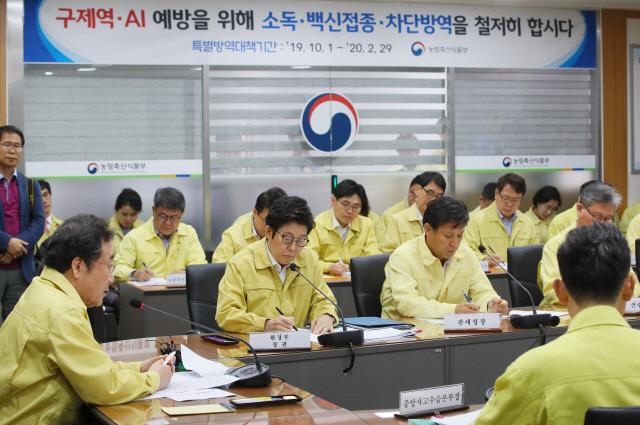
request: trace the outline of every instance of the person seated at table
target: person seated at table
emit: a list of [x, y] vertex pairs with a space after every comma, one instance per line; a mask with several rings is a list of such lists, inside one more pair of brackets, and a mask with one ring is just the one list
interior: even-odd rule
[[537, 244], [538, 240], [536, 231], [533, 222], [525, 215], [519, 212], [518, 208], [526, 191], [526, 182], [522, 177], [514, 173], [507, 173], [499, 178], [495, 192], [495, 200], [494, 205], [479, 212], [471, 217], [464, 235], [464, 242], [475, 252], [477, 259], [487, 261], [493, 266], [497, 265], [489, 256], [479, 251], [479, 245], [484, 245], [494, 259], [500, 262], [506, 261], [508, 247]]
[[404, 210], [392, 216], [387, 227], [383, 252], [388, 253], [392, 252], [405, 242], [423, 234], [422, 218], [430, 201], [435, 198], [442, 197], [446, 189], [446, 182], [443, 176], [437, 172], [424, 172], [417, 177], [410, 190], [414, 193], [416, 199], [413, 207]]
[[167, 187], [156, 190], [154, 198], [153, 215], [145, 224], [129, 232], [123, 240], [119, 251], [115, 258], [116, 268], [114, 275], [118, 280], [128, 280], [147, 281], [154, 277], [162, 278], [170, 274], [184, 274], [187, 265], [206, 263], [205, 255], [195, 230], [192, 226], [180, 222], [185, 209], [185, 199], [183, 194], [175, 188]]
[[368, 218], [372, 220], [374, 224], [374, 231], [379, 250], [379, 253], [383, 253], [382, 248], [386, 235], [386, 230], [382, 223], [380, 216], [371, 210], [371, 206], [369, 203], [369, 211], [367, 212], [361, 209], [360, 215]]
[[254, 209], [250, 216], [234, 224], [226, 230], [222, 235], [222, 239], [220, 243], [213, 254], [211, 263], [225, 263], [238, 252], [246, 246], [263, 238], [265, 234], [265, 219], [271, 207], [276, 200], [287, 195], [280, 187], [274, 187], [263, 192], [257, 197]]
[[[243, 214], [236, 218], [232, 224], [232, 226], [240, 223], [245, 221], [248, 218], [253, 216], [253, 212], [250, 212]], [[278, 187], [271, 187], [273, 188], [269, 189], [274, 195], [277, 194], [280, 196], [287, 196], [286, 192], [282, 189]]]
[[630, 249], [632, 254], [636, 254], [636, 245], [635, 243], [636, 239], [640, 238], [640, 214], [632, 219], [628, 227], [626, 237]]
[[613, 407], [632, 406], [640, 404], [638, 385], [640, 377], [640, 333], [632, 328], [623, 317], [626, 302], [633, 297], [634, 283], [630, 273], [630, 253], [622, 233], [612, 224], [596, 223], [591, 226], [583, 226], [570, 231], [557, 252], [561, 279], [556, 279], [553, 284], [556, 297], [567, 306], [571, 319], [567, 332], [552, 342], [527, 352], [514, 361], [496, 381], [494, 392], [473, 424], [530, 425], [554, 424], [571, 425], [583, 425], [586, 412], [590, 407]]
[[627, 235], [627, 232], [631, 222], [640, 212], [640, 202], [631, 206], [627, 207], [624, 211], [620, 221], [619, 226], [618, 226], [625, 236]]
[[401, 201], [389, 208], [384, 211], [382, 217], [382, 225], [387, 228], [391, 217], [395, 214], [411, 207], [415, 202], [417, 196], [412, 189], [421, 175], [419, 174], [411, 181], [409, 189], [406, 197]]
[[[338, 319], [335, 307], [299, 274], [289, 269], [294, 261], [302, 273], [335, 302], [335, 298], [323, 278], [322, 268], [317, 255], [312, 250], [303, 248], [310, 242], [308, 236], [315, 224], [310, 208], [304, 199], [294, 196], [285, 196], [275, 201], [266, 218], [265, 238], [246, 247], [228, 261], [225, 273], [219, 285], [216, 319], [219, 326], [226, 331], [242, 333], [266, 331], [292, 331], [294, 326], [303, 327], [308, 317], [311, 324], [311, 332], [318, 334], [331, 332]], [[283, 314], [278, 313], [278, 307]]]
[[495, 190], [498, 183], [492, 182], [486, 184], [483, 188], [482, 194], [479, 198], [479, 205], [473, 210], [469, 213], [470, 217], [491, 205], [495, 200]]
[[64, 222], [41, 250], [46, 266], [40, 276], [35, 277], [0, 329], [0, 340], [2, 344], [2, 367], [0, 373], [0, 423], [32, 423], [65, 424], [81, 423], [80, 411], [84, 402], [100, 405], [109, 405], [129, 402], [167, 387], [175, 370], [174, 365], [163, 365], [164, 356], [153, 357], [143, 362], [129, 363], [113, 362], [96, 341], [87, 315], [87, 308], [101, 305], [109, 284], [113, 281], [114, 253], [111, 241], [113, 236], [106, 220], [87, 214], [79, 214]]
[[[423, 218], [425, 234], [406, 242], [392, 254], [385, 268], [386, 279], [380, 296], [383, 318], [394, 319], [405, 317], [431, 319], [440, 319], [446, 314], [455, 314], [496, 312], [506, 314], [508, 310], [507, 302], [499, 297], [488, 280], [472, 250], [461, 241], [469, 218], [466, 206], [463, 202], [449, 197], [435, 199], [430, 203]], [[471, 301], [466, 301], [465, 294], [469, 296]]]
[[52, 202], [51, 195], [52, 193], [50, 183], [42, 179], [38, 180], [41, 190], [45, 219], [45, 225], [44, 232], [37, 244], [38, 247], [49, 237], [53, 234], [58, 227], [64, 222], [56, 217], [51, 213]]
[[[577, 218], [577, 206], [580, 201], [580, 198], [585, 188], [591, 184], [598, 182], [597, 180], [591, 180], [581, 185], [579, 192], [579, 196], [577, 201], [573, 207], [557, 215], [550, 223], [547, 235], [547, 240], [549, 240], [562, 231], [573, 224]], [[613, 224], [617, 226], [620, 221], [618, 215], [614, 211], [614, 220]]]
[[368, 199], [364, 187], [353, 180], [347, 179], [337, 184], [332, 191], [331, 204], [332, 208], [318, 215], [315, 219], [315, 227], [309, 234], [309, 248], [318, 254], [322, 268], [323, 273], [341, 276], [348, 272], [351, 257], [355, 257], [379, 254], [379, 249], [372, 220], [359, 214], [363, 210], [369, 210]]
[[142, 201], [140, 196], [134, 189], [126, 188], [117, 197], [115, 205], [115, 214], [109, 221], [109, 228], [114, 233], [113, 244], [116, 256], [123, 239], [131, 230], [136, 229], [144, 224], [144, 221], [138, 219], [140, 213], [142, 209]]
[[[573, 229], [598, 223], [613, 223], [613, 214], [619, 205], [622, 199], [614, 187], [606, 183], [594, 182], [585, 187], [580, 196], [580, 201], [577, 205], [577, 218], [575, 222], [548, 241], [544, 246], [542, 259], [539, 264], [538, 285], [543, 292], [544, 298], [540, 305], [560, 305], [564, 304], [557, 298], [554, 288], [555, 279], [561, 279], [557, 254], [559, 248]], [[640, 283], [636, 283], [636, 292], [640, 294]], [[637, 281], [635, 274], [632, 269], [629, 274]]]
[[534, 225], [537, 233], [539, 243], [546, 243], [548, 239], [547, 236], [549, 226], [558, 208], [561, 204], [561, 199], [559, 191], [554, 186], [544, 186], [536, 192], [533, 198], [533, 206], [524, 214], [530, 218]]

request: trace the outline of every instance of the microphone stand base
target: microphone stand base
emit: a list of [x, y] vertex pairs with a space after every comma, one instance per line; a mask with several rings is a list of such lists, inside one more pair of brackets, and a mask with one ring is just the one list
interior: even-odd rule
[[237, 377], [240, 379], [232, 383], [231, 386], [236, 387], [257, 388], [270, 386], [272, 382], [271, 377], [271, 373], [268, 366], [262, 364], [262, 371], [259, 370], [255, 364], [251, 364], [234, 368], [229, 368], [225, 374]]
[[519, 329], [537, 329], [541, 325], [545, 327], [550, 326], [557, 326], [560, 320], [558, 316], [553, 316], [550, 314], [536, 314], [532, 315], [524, 316], [519, 316], [511, 317], [510, 322], [512, 327]]
[[349, 341], [354, 345], [362, 345], [364, 341], [364, 334], [362, 330], [342, 331], [336, 330], [336, 331], [318, 336], [318, 341], [320, 345], [328, 347], [350, 347]]

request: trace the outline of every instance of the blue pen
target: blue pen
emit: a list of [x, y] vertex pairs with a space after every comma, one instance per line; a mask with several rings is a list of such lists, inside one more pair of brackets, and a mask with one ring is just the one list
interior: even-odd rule
[[462, 292], [464, 296], [467, 301], [467, 302], [471, 303], [471, 300], [470, 299], [464, 291], [463, 289]]

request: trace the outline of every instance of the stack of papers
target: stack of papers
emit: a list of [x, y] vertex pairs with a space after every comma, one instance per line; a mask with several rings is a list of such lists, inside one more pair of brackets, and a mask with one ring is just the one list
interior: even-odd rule
[[167, 282], [165, 278], [153, 278], [149, 280], [144, 282], [143, 282], [131, 280], [130, 283], [135, 285], [138, 286], [154, 286], [167, 285]]
[[431, 420], [436, 423], [442, 425], [469, 425], [478, 417], [482, 410], [478, 410], [473, 412], [458, 415], [445, 418], [438, 418], [432, 417]]
[[[365, 342], [378, 342], [394, 340], [407, 337], [413, 337], [418, 331], [415, 329], [403, 329], [384, 328], [380, 329], [364, 330], [363, 329]], [[310, 333], [310, 338], [311, 342], [318, 343], [318, 335]], [[347, 331], [362, 330], [347, 326]], [[342, 332], [342, 326], [334, 329], [334, 332]]]

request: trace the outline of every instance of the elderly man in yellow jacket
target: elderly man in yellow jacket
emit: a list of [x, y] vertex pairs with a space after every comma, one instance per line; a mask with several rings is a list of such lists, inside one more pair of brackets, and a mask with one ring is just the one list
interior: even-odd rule
[[0, 340], [2, 344], [0, 376], [0, 424], [70, 424], [81, 423], [80, 411], [84, 402], [101, 405], [109, 405], [129, 402], [167, 387], [175, 370], [172, 365], [163, 365], [164, 356], [155, 357], [140, 363], [113, 362], [94, 339], [86, 307], [100, 306], [112, 279], [114, 253], [111, 241], [113, 235], [105, 220], [83, 213], [67, 220], [50, 239], [43, 255], [46, 266], [41, 276], [34, 279], [0, 329]]
[[[554, 288], [554, 281], [561, 278], [557, 255], [560, 246], [565, 240], [570, 232], [576, 228], [591, 225], [595, 223], [611, 223], [615, 220], [613, 215], [622, 198], [612, 186], [606, 183], [595, 182], [585, 187], [581, 194], [580, 201], [577, 205], [577, 218], [575, 222], [555, 236], [544, 245], [542, 261], [539, 263], [538, 284], [544, 295], [541, 305], [562, 305], [556, 295]], [[640, 286], [634, 272], [630, 270], [629, 275], [636, 279], [635, 293], [640, 295]]]
[[247, 217], [239, 221], [235, 221], [233, 225], [223, 232], [221, 241], [213, 254], [212, 263], [225, 263], [238, 252], [248, 245], [261, 239], [265, 236], [265, 220], [273, 203], [278, 199], [287, 195], [280, 187], [274, 187], [263, 192], [258, 196], [252, 213]]
[[153, 216], [142, 226], [129, 232], [123, 240], [119, 251], [115, 258], [116, 268], [114, 275], [118, 280], [128, 280], [147, 281], [154, 277], [164, 277], [170, 274], [183, 274], [187, 265], [206, 263], [205, 255], [195, 230], [190, 226], [180, 222], [185, 209], [185, 199], [182, 193], [174, 188], [167, 187], [158, 189], [154, 197]]
[[435, 198], [442, 197], [446, 189], [446, 182], [441, 174], [437, 172], [425, 172], [416, 177], [415, 182], [411, 188], [411, 192], [415, 194], [416, 200], [413, 206], [393, 215], [389, 221], [385, 238], [385, 242], [383, 248], [383, 253], [391, 253], [397, 248], [405, 242], [423, 234], [422, 218], [430, 201]]
[[[385, 270], [386, 277], [381, 294], [382, 318], [396, 319], [406, 317], [433, 319], [441, 318], [446, 314], [457, 314], [487, 312], [507, 313], [508, 307], [507, 302], [501, 299], [493, 289], [474, 254], [466, 245], [461, 243], [469, 217], [466, 206], [460, 201], [450, 198], [441, 198], [432, 200], [424, 216], [424, 228], [425, 234], [405, 243], [392, 254]], [[466, 301], [465, 294], [472, 300]]]
[[484, 245], [488, 250], [495, 252], [491, 255], [499, 262], [507, 261], [507, 247], [537, 244], [538, 240], [535, 227], [530, 218], [518, 211], [519, 206], [526, 191], [526, 182], [522, 177], [514, 173], [507, 173], [498, 179], [494, 205], [482, 210], [471, 217], [464, 235], [464, 241], [476, 254], [478, 260], [484, 260], [495, 266], [495, 262], [488, 256], [479, 251], [479, 245]]
[[383, 225], [385, 229], [387, 228], [390, 220], [393, 215], [411, 207], [415, 203], [417, 195], [413, 188], [417, 181], [420, 176], [420, 173], [412, 179], [406, 198], [389, 208], [384, 211], [381, 220]]
[[317, 334], [331, 332], [338, 319], [335, 307], [300, 275], [289, 268], [294, 261], [301, 273], [313, 282], [335, 302], [332, 292], [323, 280], [322, 268], [316, 254], [305, 247], [309, 241], [308, 236], [314, 226], [313, 216], [305, 200], [294, 196], [277, 199], [266, 218], [266, 237], [244, 248], [227, 263], [226, 272], [219, 285], [218, 302], [216, 321], [225, 331], [242, 333], [266, 331], [292, 331], [294, 326], [303, 327], [308, 317], [311, 324], [311, 331]]
[[41, 189], [43, 204], [45, 219], [45, 225], [44, 232], [37, 244], [39, 248], [45, 240], [52, 235], [59, 226], [62, 225], [63, 221], [55, 217], [51, 212], [52, 204], [51, 191], [51, 187], [49, 183], [45, 180], [38, 180]]
[[323, 273], [330, 273], [334, 275], [343, 275], [349, 271], [350, 258], [378, 254], [380, 253], [375, 233], [374, 224], [372, 220], [359, 214], [361, 210], [369, 210], [368, 200], [364, 187], [352, 180], [346, 179], [337, 184], [332, 191], [331, 203], [332, 209], [319, 214], [315, 219], [315, 227], [309, 234], [309, 248], [318, 254], [322, 268]]
[[550, 343], [527, 352], [514, 361], [496, 381], [495, 390], [473, 425], [542, 425], [547, 424], [582, 425], [589, 407], [615, 407], [640, 405], [640, 392], [637, 385], [640, 380], [640, 333], [630, 327], [623, 317], [626, 302], [633, 297], [634, 279], [629, 275], [630, 263], [630, 252], [620, 231], [610, 224], [597, 223], [591, 226], [582, 226], [570, 232], [558, 250], [558, 260], [561, 277], [553, 282], [556, 296], [567, 308], [572, 318], [566, 333]]

